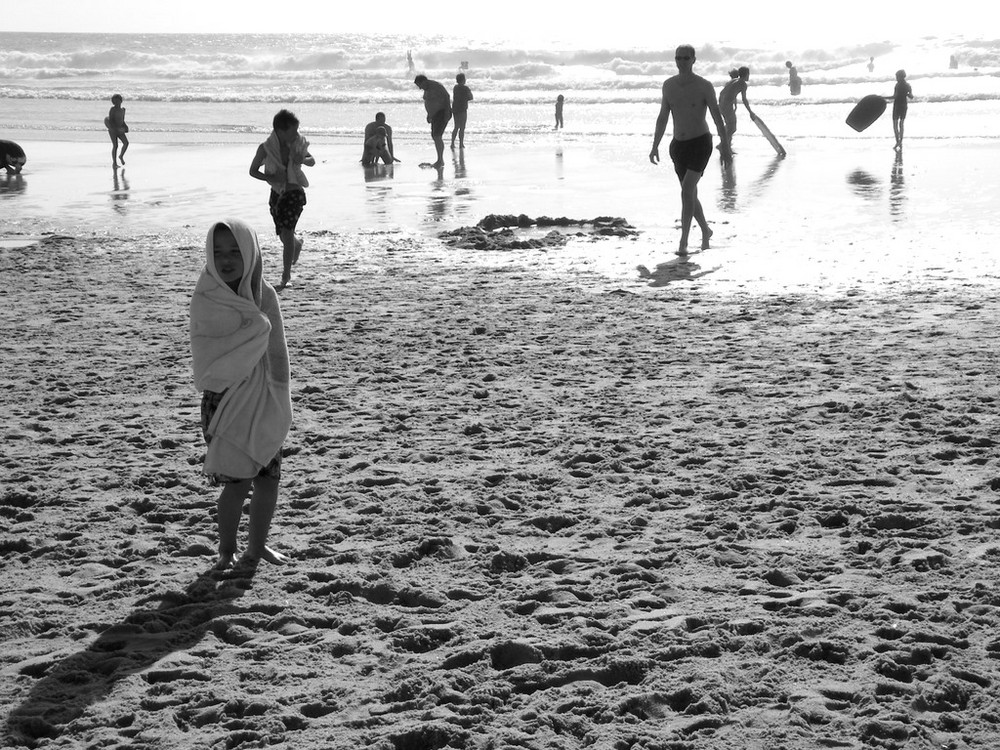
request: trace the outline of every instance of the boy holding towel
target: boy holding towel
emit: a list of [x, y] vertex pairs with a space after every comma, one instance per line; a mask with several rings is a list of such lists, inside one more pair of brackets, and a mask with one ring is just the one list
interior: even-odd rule
[[315, 160], [309, 152], [309, 142], [298, 133], [299, 121], [293, 113], [284, 109], [273, 117], [273, 131], [266, 141], [259, 146], [249, 169], [250, 176], [269, 183], [271, 187], [269, 205], [276, 231], [283, 244], [283, 270], [281, 288], [285, 287], [290, 282], [292, 265], [297, 261], [302, 245], [301, 241], [295, 237], [296, 226], [306, 202], [305, 188], [309, 184], [301, 166], [315, 166]]
[[288, 355], [278, 298], [274, 288], [262, 279], [261, 256], [256, 232], [243, 222], [232, 219], [212, 225], [207, 234], [206, 263], [191, 299], [190, 332], [194, 381], [198, 390], [202, 391], [202, 428], [207, 444], [204, 471], [214, 485], [224, 485], [218, 500], [219, 559], [216, 568], [223, 569], [233, 564], [237, 551], [237, 536], [244, 500], [251, 493], [248, 542], [244, 558], [253, 562], [263, 559], [278, 565], [287, 559], [265, 545], [276, 505], [281, 469], [281, 448], [292, 422]]

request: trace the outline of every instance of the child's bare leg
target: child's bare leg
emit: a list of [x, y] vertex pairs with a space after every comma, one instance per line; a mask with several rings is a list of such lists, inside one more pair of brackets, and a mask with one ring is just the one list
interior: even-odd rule
[[122, 165], [124, 165], [124, 156], [128, 148], [129, 144], [128, 138], [123, 135], [119, 135], [122, 145], [120, 153], [120, 160]]
[[280, 238], [283, 245], [283, 264], [282, 285], [287, 284], [291, 277], [291, 270], [295, 256], [295, 240], [294, 231], [290, 229], [282, 229], [280, 233]]
[[266, 543], [276, 506], [279, 484], [279, 479], [259, 476], [253, 480], [253, 494], [250, 505], [250, 512], [248, 542], [246, 557], [253, 560], [260, 559], [276, 564], [283, 564], [287, 562], [286, 557], [267, 547]]
[[109, 134], [111, 139], [112, 145], [112, 162], [113, 166], [118, 166], [117, 157], [118, 159], [118, 141], [117, 137], [113, 134]]
[[250, 479], [239, 482], [226, 484], [219, 496], [217, 507], [217, 520], [219, 539], [219, 557], [216, 567], [222, 569], [229, 567], [234, 560], [237, 550], [237, 534], [242, 512], [243, 503], [251, 489], [252, 483]]

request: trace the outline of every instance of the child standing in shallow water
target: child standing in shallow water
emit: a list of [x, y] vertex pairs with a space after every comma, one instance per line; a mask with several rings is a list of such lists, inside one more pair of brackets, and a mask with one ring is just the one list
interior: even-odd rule
[[128, 126], [125, 122], [125, 109], [121, 106], [124, 100], [120, 94], [114, 94], [111, 100], [113, 105], [104, 121], [112, 143], [112, 163], [114, 167], [118, 166], [119, 154], [118, 150], [119, 140], [121, 144], [120, 161], [124, 165], [124, 156], [129, 145], [127, 134], [129, 130]]
[[238, 551], [237, 536], [244, 500], [251, 494], [248, 540], [245, 556], [248, 561], [266, 560], [280, 565], [287, 559], [265, 545], [276, 505], [281, 471], [281, 447], [291, 425], [289, 363], [280, 308], [274, 288], [262, 279], [261, 256], [256, 232], [240, 220], [228, 220], [214, 224], [208, 231], [205, 266], [192, 297], [190, 330], [194, 378], [197, 389], [202, 391], [202, 430], [208, 445], [203, 469], [212, 483], [224, 485], [218, 500], [219, 559], [216, 567], [223, 569], [232, 565]]
[[902, 144], [904, 132], [904, 124], [908, 107], [908, 100], [913, 98], [912, 88], [906, 80], [905, 70], [899, 70], [896, 74], [897, 83], [894, 88], [892, 117], [895, 139], [895, 144], [894, 148], [897, 152], [902, 150]]

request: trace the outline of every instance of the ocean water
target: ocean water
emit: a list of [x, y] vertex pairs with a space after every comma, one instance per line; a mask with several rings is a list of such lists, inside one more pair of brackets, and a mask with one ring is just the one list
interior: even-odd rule
[[[486, 142], [515, 142], [550, 131], [556, 95], [566, 96], [567, 138], [607, 140], [652, 132], [663, 80], [675, 73], [672, 48], [577, 48], [565, 43], [545, 48], [429, 37], [380, 37], [364, 35], [60, 34], [0, 33], [0, 132], [11, 139], [26, 131], [35, 139], [83, 139], [99, 131], [112, 93], [122, 93], [131, 125], [151, 140], [207, 142], [253, 140], [270, 129], [270, 118], [280, 105], [293, 109], [303, 122], [302, 130], [311, 138], [352, 139], [377, 109], [385, 110], [398, 137], [424, 136], [426, 129], [413, 76], [418, 71], [450, 85], [463, 65], [476, 98], [473, 107], [476, 137]], [[789, 137], [851, 137], [841, 125], [852, 103], [869, 93], [891, 95], [897, 69], [905, 68], [921, 109], [911, 138], [996, 137], [995, 116], [1000, 98], [1000, 41], [970, 37], [931, 37], [899, 43], [859, 39], [822, 49], [781, 49], [708, 43], [699, 48], [696, 71], [720, 87], [728, 80], [728, 71], [742, 64], [751, 67], [750, 100], [775, 131]], [[786, 59], [793, 60], [804, 83], [801, 96], [788, 94]], [[870, 57], [876, 58], [874, 72], [867, 69]], [[959, 67], [948, 67], [952, 55]]]
[[[572, 242], [560, 251], [520, 253], [518, 259], [535, 272], [577, 278], [580, 271], [594, 272], [614, 284], [635, 284], [638, 264], [653, 270], [672, 257], [677, 242], [680, 201], [670, 164], [652, 166], [647, 159], [663, 80], [674, 73], [673, 49], [530, 48], [508, 44], [477, 44], [440, 38], [339, 36], [0, 34], [0, 136], [26, 145], [29, 160], [23, 178], [0, 177], [0, 238], [54, 232], [85, 236], [128, 236], [183, 245], [200, 244], [204, 228], [222, 216], [239, 215], [259, 227], [272, 252], [265, 186], [246, 175], [250, 160], [280, 106], [295, 110], [317, 158], [300, 229], [308, 237], [328, 232], [412, 230], [430, 237], [493, 213], [585, 217], [624, 216], [642, 232], [636, 241]], [[825, 286], [931, 278], [932, 283], [1000, 282], [995, 256], [1000, 230], [994, 218], [1000, 192], [1000, 41], [949, 37], [892, 43], [861, 40], [835, 47], [797, 50], [703, 44], [695, 70], [721, 88], [736, 65], [750, 65], [750, 103], [787, 148], [788, 157], [780, 160], [741, 111], [733, 170], [711, 164], [698, 188], [715, 235], [712, 253], [695, 257], [708, 283]], [[465, 152], [448, 152], [442, 172], [417, 166], [433, 156], [420, 96], [406, 62], [410, 50], [416, 71], [449, 84], [464, 62], [474, 95]], [[894, 153], [888, 115], [860, 135], [843, 123], [854, 102], [868, 93], [891, 95], [898, 68], [905, 68], [916, 97], [907, 120], [905, 156]], [[360, 132], [378, 109], [387, 112], [402, 165], [375, 173], [360, 168]], [[110, 170], [104, 121], [112, 92], [124, 95], [132, 143], [126, 169]], [[801, 96], [791, 97], [784, 60], [793, 59], [804, 82]], [[564, 94], [566, 130], [552, 132], [554, 99]]]

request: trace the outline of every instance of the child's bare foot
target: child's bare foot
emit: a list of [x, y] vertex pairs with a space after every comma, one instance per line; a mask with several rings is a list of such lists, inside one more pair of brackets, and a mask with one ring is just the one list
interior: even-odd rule
[[277, 552], [266, 546], [264, 546], [262, 551], [258, 552], [249, 548], [243, 557], [248, 560], [263, 560], [276, 565], [283, 565], [289, 562], [289, 558]]
[[232, 567], [236, 553], [230, 552], [220, 552], [218, 560], [215, 566], [215, 570], [224, 570]]
[[701, 249], [705, 250], [710, 248], [710, 240], [714, 233], [714, 232], [710, 229], [703, 233], [702, 240]]
[[688, 252], [686, 243], [682, 243], [679, 247], [675, 254], [682, 257], [687, 256]]

